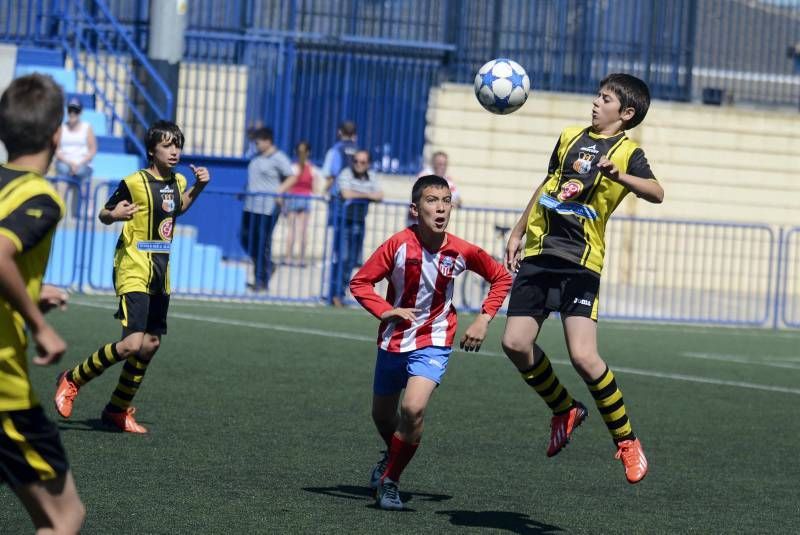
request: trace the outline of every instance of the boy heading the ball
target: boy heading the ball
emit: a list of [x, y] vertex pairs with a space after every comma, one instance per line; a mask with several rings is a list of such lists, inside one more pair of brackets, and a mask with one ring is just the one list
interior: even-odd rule
[[588, 415], [587, 407], [572, 398], [558, 379], [544, 351], [535, 343], [542, 324], [551, 311], [560, 312], [569, 355], [573, 366], [586, 383], [617, 447], [616, 458], [622, 460], [628, 482], [636, 483], [646, 476], [648, 466], [640, 443], [634, 434], [614, 375], [599, 355], [597, 345], [597, 329], [599, 285], [604, 256], [604, 233], [607, 220], [629, 191], [648, 202], [662, 203], [664, 191], [652, 172], [641, 148], [627, 137], [624, 130], [637, 126], [645, 118], [650, 102], [649, 88], [642, 80], [627, 74], [611, 74], [601, 81], [598, 93], [593, 101], [591, 125], [587, 127], [570, 127], [563, 130], [552, 154], [546, 178], [536, 190], [522, 215], [512, 230], [506, 248], [506, 266], [517, 273], [511, 293], [507, 321], [502, 340], [503, 349], [525, 380], [544, 400], [553, 412], [547, 456], [556, 455], [569, 441], [572, 433]]
[[[412, 189], [411, 213], [419, 222], [392, 236], [377, 249], [351, 280], [350, 287], [353, 296], [361, 305], [381, 321], [378, 331], [378, 348], [373, 387], [372, 418], [388, 450], [371, 472], [370, 487], [377, 489], [377, 504], [384, 509], [403, 509], [397, 485], [402, 472], [415, 453], [421, 439], [425, 410], [432, 394], [444, 376], [457, 328], [457, 314], [452, 302], [454, 279], [466, 270], [475, 271], [491, 284], [480, 314], [466, 330], [460, 341], [460, 347], [467, 351], [478, 351], [486, 335], [489, 323], [501, 306], [511, 286], [512, 278], [502, 265], [477, 246], [446, 232], [452, 207], [450, 190], [444, 178], [429, 174], [418, 179]], [[389, 282], [386, 299], [375, 293], [374, 285], [385, 278]], [[402, 389], [406, 390], [397, 414]]]
[[147, 130], [144, 140], [150, 166], [124, 178], [99, 214], [100, 221], [107, 225], [120, 221], [125, 222], [117, 246], [114, 261], [114, 284], [120, 302], [115, 316], [123, 323], [121, 341], [104, 345], [83, 362], [59, 376], [55, 400], [56, 409], [62, 417], [69, 418], [79, 389], [118, 362], [125, 361], [117, 386], [101, 415], [103, 422], [124, 432], [146, 433], [147, 429], [136, 422], [131, 403], [141, 384], [148, 366], [159, 347], [161, 338], [167, 331], [167, 314], [170, 297], [169, 258], [176, 218], [188, 210], [210, 180], [209, 171], [204, 167], [190, 166], [196, 178], [194, 185], [187, 189], [186, 177], [174, 170], [180, 159], [184, 136], [177, 124], [166, 121], [157, 121]]

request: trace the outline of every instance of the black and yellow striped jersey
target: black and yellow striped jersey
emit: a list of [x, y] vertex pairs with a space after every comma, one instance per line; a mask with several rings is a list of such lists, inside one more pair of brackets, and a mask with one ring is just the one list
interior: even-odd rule
[[[48, 260], [55, 228], [64, 214], [64, 205], [52, 186], [39, 173], [3, 164], [0, 168], [0, 234], [13, 242], [17, 250], [15, 261], [31, 299], [38, 303], [40, 291]], [[27, 371], [27, 339], [24, 319], [4, 298], [0, 296], [0, 412], [29, 409], [39, 404], [29, 381]]]
[[125, 200], [137, 205], [139, 209], [130, 220], [125, 223], [117, 244], [114, 262], [114, 284], [118, 296], [132, 291], [153, 294], [170, 294], [169, 260], [176, 217], [181, 213], [181, 200], [187, 184], [185, 177], [177, 172], [166, 178], [156, 177], [145, 170], [141, 170], [123, 179], [104, 207], [111, 210], [120, 202]]
[[530, 212], [527, 223], [524, 256], [553, 255], [578, 264], [598, 273], [602, 271], [605, 248], [604, 234], [607, 220], [630, 190], [621, 184], [603, 176], [595, 165], [603, 154], [616, 165], [620, 172], [642, 178], [655, 179], [642, 149], [622, 132], [612, 136], [604, 136], [592, 133], [588, 127], [570, 127], [563, 130], [551, 157], [547, 178]]

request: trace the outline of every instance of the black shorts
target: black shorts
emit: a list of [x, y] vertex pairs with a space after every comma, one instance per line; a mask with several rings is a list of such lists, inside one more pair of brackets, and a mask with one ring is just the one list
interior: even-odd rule
[[29, 409], [4, 412], [0, 412], [0, 483], [6, 483], [13, 488], [39, 481], [44, 481], [54, 479], [66, 473], [69, 469], [65, 452], [56, 425], [47, 418], [41, 406]]
[[142, 292], [130, 292], [120, 296], [118, 309], [114, 316], [121, 321], [123, 328], [123, 338], [132, 333], [141, 332], [156, 335], [162, 335], [167, 333], [167, 318], [170, 296], [163, 294], [156, 294], [152, 295]]
[[540, 255], [524, 259], [515, 278], [510, 294], [507, 316], [528, 316], [545, 318], [553, 311], [559, 312], [562, 316], [577, 316], [588, 317], [596, 321], [599, 303], [599, 287], [600, 279], [598, 274], [586, 268], [569, 261], [554, 256]]

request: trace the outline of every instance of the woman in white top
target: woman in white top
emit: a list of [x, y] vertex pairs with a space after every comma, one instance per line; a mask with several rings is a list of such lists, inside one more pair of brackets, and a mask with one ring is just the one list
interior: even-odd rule
[[60, 143], [56, 155], [56, 171], [59, 176], [66, 176], [75, 178], [82, 182], [90, 179], [92, 175], [92, 169], [89, 164], [97, 152], [97, 141], [91, 126], [88, 122], [82, 121], [80, 117], [82, 110], [81, 102], [73, 97], [67, 105], [68, 116], [66, 124], [62, 130]]

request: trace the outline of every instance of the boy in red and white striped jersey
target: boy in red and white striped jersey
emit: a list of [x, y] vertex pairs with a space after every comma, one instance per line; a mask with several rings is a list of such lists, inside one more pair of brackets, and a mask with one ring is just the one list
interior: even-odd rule
[[[479, 247], [446, 232], [451, 210], [451, 192], [445, 179], [434, 175], [418, 178], [412, 189], [411, 213], [419, 222], [391, 237], [378, 248], [351, 280], [351, 293], [360, 304], [381, 321], [378, 334], [378, 351], [373, 389], [372, 418], [388, 450], [373, 469], [370, 486], [377, 489], [377, 504], [384, 509], [403, 509], [397, 486], [401, 473], [416, 451], [422, 434], [424, 413], [431, 396], [444, 375], [457, 328], [457, 314], [452, 302], [455, 277], [467, 270], [475, 271], [491, 284], [489, 292], [481, 307], [481, 313], [467, 329], [460, 341], [460, 347], [467, 351], [478, 351], [486, 335], [489, 323], [501, 306], [511, 286], [512, 278], [503, 266]], [[374, 285], [384, 279], [390, 282], [385, 299], [375, 292]], [[404, 388], [405, 393], [400, 404], [400, 394]]]

